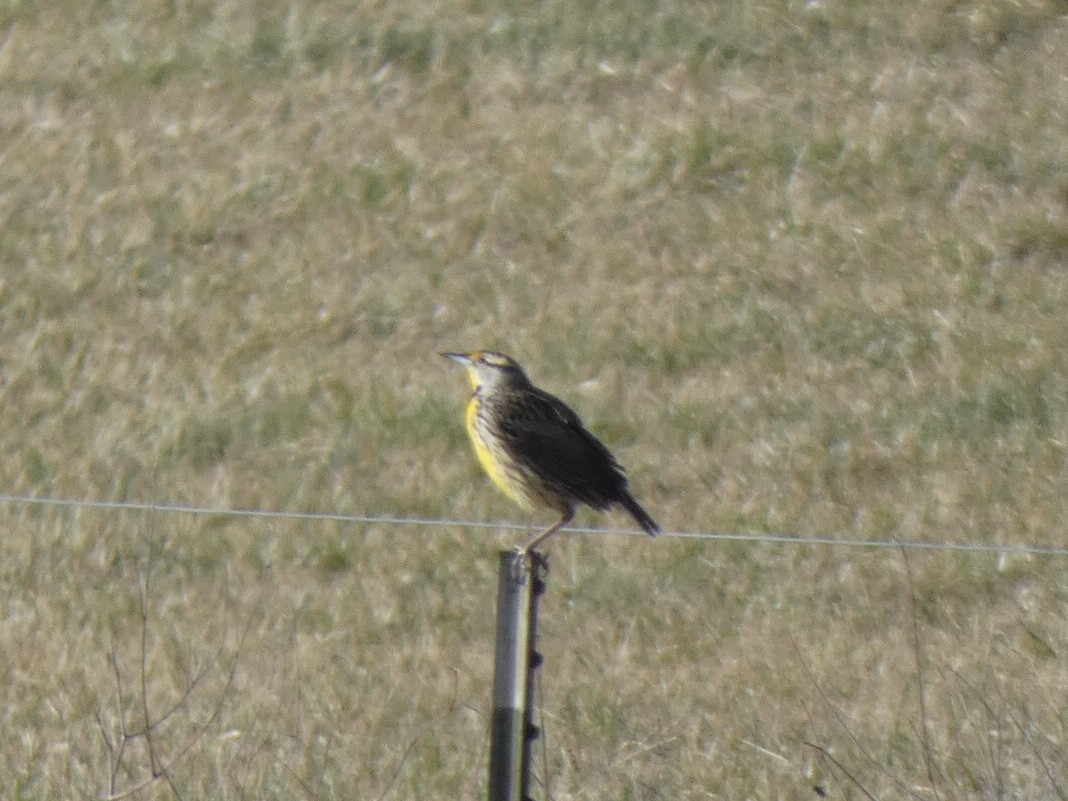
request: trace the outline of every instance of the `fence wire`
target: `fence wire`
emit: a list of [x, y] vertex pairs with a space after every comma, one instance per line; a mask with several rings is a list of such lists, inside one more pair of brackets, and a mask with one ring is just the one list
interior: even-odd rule
[[[489, 521], [398, 515], [386, 513], [368, 514], [233, 508], [159, 502], [113, 501], [97, 499], [59, 498], [0, 493], [0, 504], [11, 506], [34, 506], [200, 516], [215, 516], [329, 522], [358, 525], [408, 526], [426, 528], [465, 528], [528, 531], [531, 525], [510, 521]], [[766, 532], [692, 531], [664, 531], [658, 536], [666, 538], [700, 539], [802, 546], [818, 546], [984, 553], [1068, 556], [1068, 547], [1039, 544], [1006, 544], [923, 540], [915, 541], [892, 539], [862, 539], [824, 535], [808, 535]], [[583, 534], [648, 536], [643, 532], [633, 529], [568, 526], [563, 531]]]

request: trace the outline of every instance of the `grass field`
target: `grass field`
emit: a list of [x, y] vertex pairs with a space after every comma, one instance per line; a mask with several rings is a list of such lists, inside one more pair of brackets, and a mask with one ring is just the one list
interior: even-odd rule
[[[1055, 0], [615, 2], [335, 2], [10, 0], [0, 15], [0, 492], [42, 496], [547, 524], [512, 508], [478, 471], [460, 425], [467, 384], [437, 351], [491, 346], [515, 355], [538, 383], [571, 403], [628, 467], [635, 494], [667, 530], [1068, 547], [1068, 6]], [[0, 504], [0, 771], [8, 798], [484, 799], [497, 553], [523, 532], [45, 507]], [[542, 621], [537, 799], [1043, 799], [1068, 797], [1068, 560], [1063, 555], [927, 551], [569, 534], [556, 539]], [[582, 525], [625, 526], [626, 517], [583, 514]]]

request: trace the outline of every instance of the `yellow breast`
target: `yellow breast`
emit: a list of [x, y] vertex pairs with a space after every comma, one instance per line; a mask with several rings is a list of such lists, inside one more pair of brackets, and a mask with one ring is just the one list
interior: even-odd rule
[[532, 509], [532, 503], [516, 480], [509, 475], [507, 457], [484, 433], [479, 425], [478, 414], [480, 401], [478, 397], [473, 397], [467, 406], [465, 420], [467, 430], [479, 462], [492, 481], [504, 494], [523, 507]]

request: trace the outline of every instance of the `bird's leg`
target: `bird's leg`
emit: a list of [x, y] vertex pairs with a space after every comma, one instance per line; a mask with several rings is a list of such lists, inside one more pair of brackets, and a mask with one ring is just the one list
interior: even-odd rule
[[533, 551], [536, 546], [550, 538], [570, 522], [574, 518], [575, 512], [574, 508], [569, 508], [564, 513], [559, 521], [540, 533], [531, 538], [521, 546], [517, 547], [517, 553], [520, 557], [524, 557]]

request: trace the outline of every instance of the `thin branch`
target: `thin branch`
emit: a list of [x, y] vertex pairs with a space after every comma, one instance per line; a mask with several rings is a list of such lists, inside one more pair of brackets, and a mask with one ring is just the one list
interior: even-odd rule
[[870, 792], [867, 789], [863, 784], [846, 769], [844, 765], [840, 762], [826, 749], [816, 744], [806, 741], [805, 745], [819, 752], [821, 755], [832, 763], [871, 801], [879, 801], [879, 799]]
[[[182, 795], [173, 778], [172, 771], [220, 718], [225, 703], [236, 683], [237, 666], [252, 624], [251, 617], [242, 633], [228, 668], [226, 681], [210, 715], [172, 756], [167, 762], [156, 756], [151, 740], [152, 732], [166, 717], [153, 721], [147, 702], [147, 583], [147, 579], [144, 586], [138, 583], [142, 623], [141, 686], [142, 706], [145, 722], [144, 730], [129, 735], [123, 734], [126, 739], [143, 735], [149, 744], [151, 775], [139, 783], [117, 792], [113, 775], [109, 794], [104, 797], [104, 801], [118, 801], [136, 794], [163, 778], [179, 800]], [[200, 672], [191, 683], [187, 685], [180, 700], [168, 713], [187, 705], [195, 688], [207, 670]], [[121, 672], [113, 655], [116, 675], [121, 687]]]
[[[1034, 741], [1033, 736], [1028, 727], [1016, 718], [1011, 709], [1007, 709], [1008, 716], [1032, 750], [1032, 752], [1041, 765], [1054, 792], [1062, 801], [1068, 801], [1068, 795], [1058, 782], [1052, 769]], [[1024, 711], [1027, 715], [1028, 721], [1034, 721], [1024, 706]]]
[[394, 771], [382, 792], [377, 796], [376, 801], [383, 801], [389, 794], [400, 775], [402, 769], [418, 742], [441, 722], [456, 711], [458, 698], [458, 673], [454, 673], [453, 696], [447, 708], [432, 719], [422, 729], [407, 745]]
[[991, 766], [991, 778], [996, 798], [1003, 798], [1005, 794], [1003, 764], [1003, 753], [1005, 745], [1005, 739], [1002, 735], [1003, 725], [1000, 717], [982, 693], [958, 671], [949, 666], [947, 670], [963, 685], [978, 702], [995, 728], [994, 736], [984, 738], [984, 743], [987, 756]]
[[317, 797], [310, 786], [301, 778], [299, 774], [278, 756], [274, 756], [274, 761], [294, 780], [309, 799], [314, 799]]
[[138, 594], [140, 617], [140, 687], [143, 717], [144, 721], [143, 733], [145, 738], [150, 759], [151, 772], [154, 778], [159, 777], [159, 763], [152, 738], [152, 724], [148, 700], [147, 682], [148, 615], [147, 602], [149, 576], [146, 572], [143, 583], [138, 580]]
[[891, 773], [881, 764], [874, 757], [853, 733], [847, 721], [824, 691], [809, 668], [802, 655], [796, 641], [791, 634], [790, 641], [798, 661], [807, 677], [840, 727], [846, 734], [852, 744], [870, 764], [874, 766], [882, 775], [895, 784], [900, 791], [912, 797], [916, 797], [915, 792], [896, 776]]
[[172, 770], [198, 742], [221, 715], [224, 703], [235, 683], [237, 659], [240, 654], [240, 645], [228, 671], [227, 681], [209, 718], [195, 731], [166, 764], [161, 764], [154, 774], [137, 785], [117, 793], [113, 793], [105, 797], [105, 801], [117, 801], [131, 796], [148, 787], [162, 777], [166, 779], [177, 795], [178, 792], [170, 776]]

